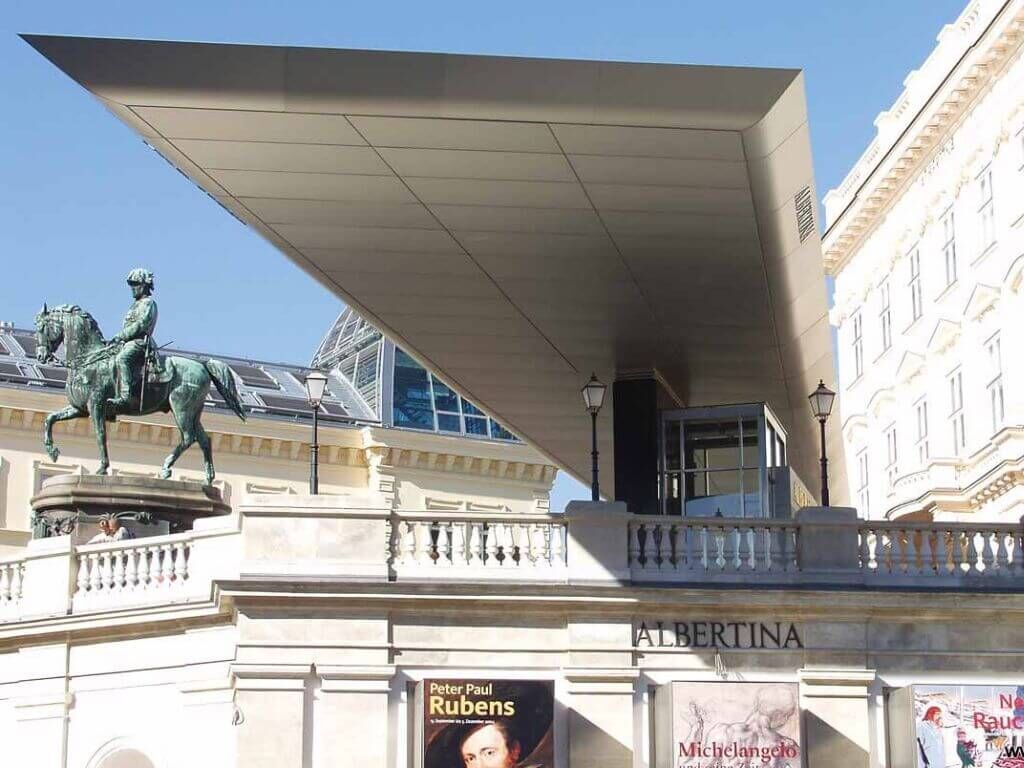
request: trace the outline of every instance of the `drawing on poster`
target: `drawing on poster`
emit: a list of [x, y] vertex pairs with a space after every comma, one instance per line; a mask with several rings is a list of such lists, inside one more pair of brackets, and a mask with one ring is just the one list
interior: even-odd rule
[[1024, 768], [1024, 686], [914, 686], [914, 736], [918, 768]]
[[423, 768], [551, 768], [554, 763], [554, 687], [552, 681], [518, 680], [446, 680], [424, 680]]
[[788, 683], [750, 683], [711, 682], [707, 683], [673, 683], [673, 720], [674, 764], [676, 768], [801, 768], [800, 712], [797, 685]]

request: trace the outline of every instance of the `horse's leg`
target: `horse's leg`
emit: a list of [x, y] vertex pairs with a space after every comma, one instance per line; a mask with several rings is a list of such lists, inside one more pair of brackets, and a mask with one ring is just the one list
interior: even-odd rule
[[51, 460], [56, 462], [60, 454], [59, 449], [53, 444], [52, 431], [53, 425], [58, 422], [83, 417], [86, 415], [85, 411], [75, 406], [70, 405], [61, 410], [48, 414], [44, 422], [44, 446]]
[[108, 474], [109, 464], [105, 415], [105, 398], [94, 398], [90, 403], [89, 412], [98, 446], [100, 459], [100, 465], [95, 474], [102, 475]]
[[167, 480], [171, 475], [171, 468], [183, 452], [195, 442], [197, 438], [194, 427], [196, 422], [195, 415], [190, 406], [190, 398], [186, 395], [180, 395], [178, 390], [173, 390], [169, 398], [172, 412], [180, 433], [179, 443], [175, 446], [164, 462], [160, 477]]
[[195, 415], [194, 420], [194, 430], [196, 438], [203, 452], [205, 472], [207, 485], [212, 485], [215, 475], [210, 438], [203, 427], [200, 420], [201, 412]]

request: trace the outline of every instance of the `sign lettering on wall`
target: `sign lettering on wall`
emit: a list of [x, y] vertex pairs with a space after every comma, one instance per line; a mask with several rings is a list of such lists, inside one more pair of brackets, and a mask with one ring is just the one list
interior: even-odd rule
[[745, 649], [789, 650], [802, 649], [804, 645], [796, 625], [788, 622], [730, 622], [708, 621], [672, 622], [659, 620], [655, 621], [641, 621], [634, 629], [634, 646], [639, 648], [646, 647], [671, 648], [715, 648], [724, 650]]

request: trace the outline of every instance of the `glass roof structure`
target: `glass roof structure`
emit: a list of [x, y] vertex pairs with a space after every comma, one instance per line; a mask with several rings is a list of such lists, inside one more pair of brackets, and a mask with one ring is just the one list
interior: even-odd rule
[[[168, 348], [165, 353], [205, 360], [214, 357], [226, 363], [233, 372], [241, 399], [249, 415], [288, 420], [311, 420], [311, 412], [306, 399], [304, 379], [311, 367], [327, 371], [329, 379], [318, 417], [326, 422], [370, 424], [497, 440], [516, 440], [514, 435], [431, 374], [364, 319], [347, 307], [330, 328], [308, 366], [268, 362]], [[36, 343], [34, 332], [5, 325], [0, 326], [0, 387], [39, 388], [59, 391], [65, 387], [68, 369], [55, 365], [41, 365], [35, 358]], [[208, 396], [207, 408], [229, 410], [215, 389]]]
[[512, 433], [423, 367], [379, 330], [350, 308], [346, 308], [338, 317], [326, 334], [312, 360], [311, 366], [330, 371], [350, 384], [362, 400], [362, 405], [387, 426], [502, 440], [516, 440]]

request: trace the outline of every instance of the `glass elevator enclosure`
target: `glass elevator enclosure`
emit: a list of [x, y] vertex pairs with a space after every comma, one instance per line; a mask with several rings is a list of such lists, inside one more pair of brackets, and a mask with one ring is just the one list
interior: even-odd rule
[[692, 517], [766, 518], [789, 518], [792, 513], [790, 479], [786, 456], [786, 434], [765, 403], [661, 410], [659, 421], [659, 493], [662, 514]]

